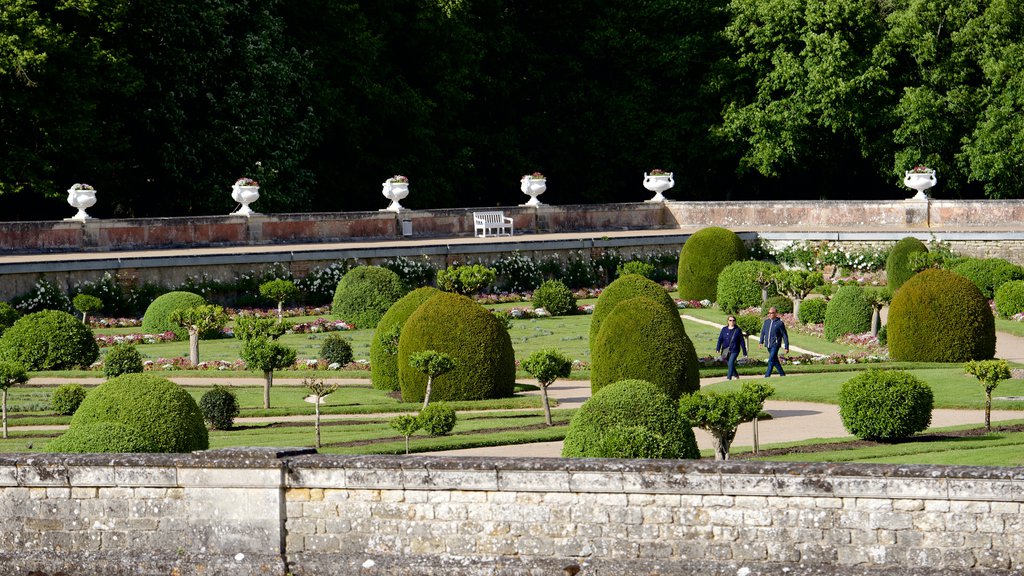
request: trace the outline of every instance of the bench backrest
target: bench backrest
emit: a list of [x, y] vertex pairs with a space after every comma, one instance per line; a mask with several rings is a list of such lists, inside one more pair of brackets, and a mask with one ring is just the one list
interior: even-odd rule
[[474, 219], [480, 220], [486, 222], [502, 222], [504, 217], [503, 212], [498, 211], [494, 212], [473, 212]]

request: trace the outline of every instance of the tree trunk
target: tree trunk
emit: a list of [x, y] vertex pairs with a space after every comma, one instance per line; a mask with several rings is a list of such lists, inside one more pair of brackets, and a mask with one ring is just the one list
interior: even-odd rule
[[6, 388], [2, 390], [2, 438], [7, 440], [8, 436], [7, 413], [7, 390]]
[[422, 408], [426, 409], [429, 404], [430, 397], [432, 385], [432, 377], [428, 376], [425, 392], [424, 402]]
[[264, 385], [264, 392], [263, 396], [264, 404], [264, 409], [270, 409], [270, 389], [272, 385], [273, 377], [273, 371], [264, 371], [265, 382]]
[[767, 286], [762, 286], [761, 293], [761, 302], [763, 303], [767, 301], [768, 297], [768, 290]]
[[873, 305], [873, 309], [871, 323], [871, 330], [872, 336], [877, 338], [880, 327], [880, 316], [881, 308]]
[[734, 428], [731, 430], [708, 430], [711, 434], [715, 451], [715, 460], [729, 460], [729, 450], [732, 442], [735, 437], [736, 429]]
[[189, 331], [189, 348], [190, 360], [193, 366], [197, 365], [199, 362], [199, 331], [191, 329]]
[[985, 416], [985, 425], [986, 431], [991, 431], [990, 417], [991, 409], [991, 391], [987, 389], [986, 393]]
[[798, 298], [792, 298], [793, 306], [793, 317], [799, 319], [799, 312], [802, 299]]
[[406, 454], [407, 456], [410, 452], [410, 436], [406, 434], [405, 439]]
[[544, 412], [545, 410], [545, 421], [548, 426], [553, 426], [550, 407], [548, 402], [547, 385], [541, 384]]
[[320, 413], [320, 397], [314, 395], [315, 405], [315, 447], [319, 450], [321, 446]]
[[754, 417], [752, 421], [753, 430], [753, 452], [755, 455], [759, 453], [758, 422], [758, 418]]
[[82, 323], [86, 325], [88, 325], [87, 320], [87, 312], [82, 312]]
[[283, 320], [283, 301], [279, 301], [278, 304], [278, 313], [279, 323], [284, 321]]

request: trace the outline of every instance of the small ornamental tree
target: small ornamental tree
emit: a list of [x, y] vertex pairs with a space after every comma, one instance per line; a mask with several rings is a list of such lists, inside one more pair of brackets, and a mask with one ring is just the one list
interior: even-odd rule
[[315, 410], [315, 446], [318, 450], [321, 446], [320, 408], [321, 400], [336, 391], [340, 385], [336, 384], [327, 384], [321, 379], [307, 378], [303, 380], [303, 385], [310, 393], [313, 399]]
[[986, 430], [990, 431], [991, 427], [990, 416], [991, 412], [992, 392], [999, 384], [1003, 380], [1011, 378], [1010, 368], [1005, 360], [997, 360], [968, 361], [964, 366], [966, 373], [974, 376], [982, 383], [986, 395], [985, 412], [985, 424]]
[[789, 297], [793, 302], [793, 313], [798, 316], [801, 302], [816, 288], [825, 283], [821, 273], [801, 270], [782, 270], [774, 273], [771, 278], [772, 283], [779, 293]]
[[291, 280], [280, 279], [276, 279], [264, 283], [259, 286], [259, 291], [261, 296], [276, 303], [277, 304], [278, 320], [283, 322], [283, 304], [287, 301], [293, 299], [299, 294], [299, 290]]
[[169, 317], [171, 321], [187, 330], [189, 338], [189, 350], [191, 363], [196, 366], [199, 362], [199, 340], [201, 334], [221, 329], [228, 322], [228, 317], [220, 305], [203, 305], [176, 309], [171, 312]]
[[680, 414], [693, 425], [706, 430], [712, 435], [716, 460], [728, 460], [730, 447], [735, 437], [738, 426], [744, 422], [755, 420], [762, 409], [764, 400], [775, 391], [769, 386], [744, 383], [739, 391], [719, 393], [709, 391], [680, 397]]
[[892, 301], [893, 293], [892, 289], [887, 286], [873, 286], [864, 288], [864, 298], [872, 306], [871, 330], [872, 336], [877, 337], [880, 328], [881, 310]]
[[285, 333], [291, 328], [291, 324], [269, 318], [265, 318], [247, 315], [240, 315], [236, 317], [234, 324], [234, 334], [237, 339], [245, 341], [261, 338], [265, 338], [275, 340]]
[[495, 282], [496, 276], [496, 270], [477, 264], [475, 265], [451, 266], [443, 270], [437, 271], [436, 282], [439, 289], [446, 292], [451, 292], [471, 296], [483, 290]]
[[549, 386], [558, 378], [565, 378], [570, 375], [572, 367], [572, 361], [554, 349], [545, 349], [534, 352], [523, 364], [523, 368], [531, 375], [538, 380], [541, 389], [546, 423], [549, 427], [553, 425], [547, 391]]
[[410, 366], [427, 376], [423, 408], [426, 409], [429, 404], [432, 386], [434, 379], [453, 370], [456, 366], [456, 361], [450, 356], [444, 353], [431, 350], [424, 350], [411, 355], [409, 359]]
[[99, 298], [90, 294], [79, 293], [72, 299], [72, 304], [75, 309], [82, 313], [82, 323], [87, 325], [88, 316], [102, 310], [103, 306], [103, 301]]
[[422, 419], [417, 415], [402, 415], [391, 420], [390, 424], [391, 428], [403, 435], [405, 439], [406, 454], [410, 453], [409, 441], [411, 436], [422, 427]]
[[274, 370], [287, 368], [295, 362], [296, 354], [295, 350], [269, 338], [262, 337], [246, 341], [241, 348], [241, 357], [250, 369], [254, 368], [263, 372], [265, 381], [263, 398], [264, 409], [270, 409], [270, 391], [273, 381], [273, 374]]
[[22, 363], [14, 361], [0, 361], [0, 396], [2, 396], [0, 403], [2, 407], [2, 438], [8, 439], [7, 412], [8, 387], [26, 383], [28, 379], [26, 368]]

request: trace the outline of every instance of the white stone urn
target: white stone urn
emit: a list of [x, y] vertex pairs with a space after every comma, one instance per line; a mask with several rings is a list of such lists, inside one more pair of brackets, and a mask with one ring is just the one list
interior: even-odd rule
[[674, 186], [674, 182], [673, 173], [661, 171], [656, 169], [644, 174], [644, 179], [643, 183], [644, 187], [650, 191], [655, 192], [655, 196], [646, 202], [663, 202], [667, 199], [663, 195], [663, 193]]
[[87, 214], [85, 210], [96, 203], [96, 191], [90, 184], [76, 183], [69, 188], [67, 202], [79, 211], [68, 220], [84, 221], [93, 218]]
[[409, 183], [407, 177], [400, 175], [395, 175], [384, 182], [382, 186], [382, 193], [387, 199], [391, 200], [391, 204], [381, 211], [386, 211], [399, 212], [406, 209], [400, 205], [399, 201], [407, 197], [409, 193]]
[[913, 170], [905, 172], [904, 185], [917, 191], [916, 195], [911, 199], [916, 200], [926, 200], [928, 196], [925, 191], [933, 187], [937, 184], [937, 179], [935, 175], [935, 170], [922, 166], [916, 166]]
[[546, 177], [537, 171], [532, 174], [526, 175], [522, 177], [520, 187], [522, 192], [531, 198], [522, 206], [531, 206], [535, 207], [543, 205], [536, 197], [546, 191]]
[[249, 178], [241, 178], [236, 181], [232, 187], [232, 198], [242, 206], [231, 215], [239, 215], [248, 217], [257, 213], [249, 208], [249, 205], [259, 199], [259, 183]]

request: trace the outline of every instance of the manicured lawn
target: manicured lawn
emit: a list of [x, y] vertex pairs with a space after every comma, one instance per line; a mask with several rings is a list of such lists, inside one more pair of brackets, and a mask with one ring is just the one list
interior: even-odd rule
[[[822, 338], [801, 334], [794, 330], [788, 330], [789, 340], [791, 345], [822, 355], [841, 354], [847, 355], [862, 351], [862, 349], [847, 345], [828, 341]], [[713, 351], [720, 327], [726, 324], [727, 315], [718, 308], [694, 309], [680, 309], [680, 314], [715, 322], [719, 324], [719, 328], [707, 327], [713, 331], [714, 339], [711, 344], [711, 350]], [[758, 349], [756, 337], [754, 340], [748, 340], [748, 351], [758, 351], [762, 357], [766, 357], [764, 351]], [[689, 335], [691, 326], [699, 323], [686, 322], [686, 328]]]

